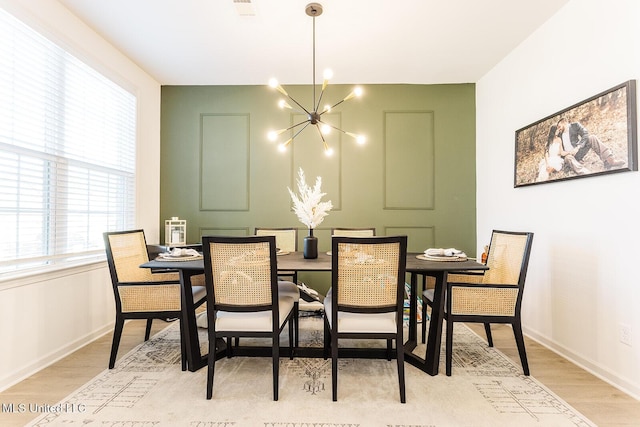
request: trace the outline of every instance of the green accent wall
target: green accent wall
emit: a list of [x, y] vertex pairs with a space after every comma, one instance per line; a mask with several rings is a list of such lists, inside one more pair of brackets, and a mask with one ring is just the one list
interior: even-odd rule
[[[210, 234], [239, 235], [253, 234], [255, 227], [299, 227], [299, 248], [307, 232], [293, 212], [287, 186], [296, 190], [297, 169], [302, 167], [311, 186], [319, 175], [323, 180], [324, 200], [331, 200], [334, 208], [314, 233], [319, 239], [319, 249], [325, 251], [330, 249], [330, 228], [335, 227], [375, 227], [378, 235], [407, 234], [409, 251], [420, 252], [429, 247], [457, 247], [474, 257], [476, 249], [475, 110], [475, 84], [450, 85], [363, 85], [364, 95], [345, 102], [323, 117], [333, 125], [345, 131], [367, 135], [367, 144], [360, 146], [350, 137], [334, 130], [326, 140], [335, 152], [332, 157], [325, 157], [321, 140], [315, 128], [305, 128], [283, 154], [266, 137], [268, 130], [282, 129], [304, 120], [305, 115], [278, 108], [276, 104], [282, 95], [266, 86], [163, 86], [162, 91], [161, 118], [161, 231], [166, 219], [176, 216], [187, 220], [188, 242], [199, 242], [201, 236]], [[284, 86], [290, 95], [307, 108], [313, 103], [312, 86]], [[329, 85], [322, 102], [335, 104], [352, 90], [351, 85]], [[328, 275], [300, 275], [321, 292], [328, 287]], [[280, 141], [288, 139], [293, 134], [285, 132]]]

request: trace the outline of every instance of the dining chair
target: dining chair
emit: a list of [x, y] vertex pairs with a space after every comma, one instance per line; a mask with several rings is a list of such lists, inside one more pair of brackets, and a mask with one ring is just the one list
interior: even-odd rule
[[368, 227], [364, 228], [332, 228], [331, 231], [332, 236], [337, 236], [358, 237], [370, 237], [376, 235], [376, 231], [375, 227]]
[[[179, 273], [175, 271], [154, 272], [150, 269], [138, 267], [149, 260], [144, 230], [136, 230], [109, 232], [103, 233], [106, 255], [115, 299], [116, 317], [109, 366], [109, 370], [114, 367], [125, 320], [130, 319], [146, 319], [145, 342], [149, 339], [153, 319], [167, 319], [176, 318], [180, 319], [180, 330], [182, 370], [186, 370], [184, 331], [182, 319], [181, 290]], [[199, 275], [192, 279], [195, 285], [192, 290], [194, 303], [196, 309], [205, 302], [204, 275]]]
[[[278, 271], [279, 280], [278, 285], [280, 295], [291, 296], [294, 300], [294, 314], [293, 318], [294, 326], [294, 347], [298, 348], [299, 340], [299, 309], [300, 291], [297, 284], [297, 271], [294, 270], [290, 271]], [[280, 251], [289, 252], [296, 252], [298, 247], [298, 229], [294, 227], [288, 228], [278, 228], [256, 227], [254, 234], [258, 236], [275, 236], [276, 242], [276, 246]], [[238, 345], [238, 340], [235, 344]], [[288, 278], [291, 280], [286, 280]]]
[[337, 402], [338, 343], [340, 339], [383, 339], [387, 341], [387, 350], [388, 360], [392, 357], [391, 342], [395, 341], [400, 397], [402, 403], [406, 402], [405, 391], [403, 333], [403, 309], [405, 282], [407, 236], [371, 237], [345, 237], [333, 236], [332, 241], [332, 286], [324, 300], [325, 310], [325, 358], [330, 348], [332, 363], [332, 399]]
[[289, 324], [289, 343], [290, 357], [293, 358], [293, 324], [291, 320], [293, 316], [294, 301], [292, 297], [279, 294], [276, 253], [276, 236], [249, 236], [239, 237], [206, 236], [202, 238], [207, 295], [207, 310], [209, 346], [207, 382], [207, 399], [212, 399], [216, 352], [216, 343], [219, 338], [227, 338], [227, 356], [232, 357], [231, 339], [238, 337], [249, 337], [272, 338], [273, 400], [278, 401], [278, 384], [280, 341], [279, 337], [285, 325]]
[[[447, 322], [446, 335], [446, 375], [451, 376], [452, 365], [453, 326], [455, 322], [464, 322], [483, 323], [489, 347], [493, 347], [490, 323], [511, 324], [523, 369], [524, 375], [529, 375], [529, 370], [521, 324], [521, 305], [533, 238], [533, 233], [493, 230], [487, 258], [488, 270], [479, 273], [463, 272], [448, 275], [445, 294], [445, 305], [444, 318]], [[433, 306], [433, 290], [424, 290], [423, 295], [423, 319], [426, 319], [426, 305]], [[423, 321], [423, 343], [424, 341], [425, 328]]]

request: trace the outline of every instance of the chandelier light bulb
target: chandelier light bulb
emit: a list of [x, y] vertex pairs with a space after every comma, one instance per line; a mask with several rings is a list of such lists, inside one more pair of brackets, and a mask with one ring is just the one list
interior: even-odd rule
[[288, 109], [292, 109], [292, 106], [285, 101], [287, 100], [281, 99], [278, 103], [279, 108], [283, 109], [287, 108]]
[[331, 110], [331, 106], [328, 104], [327, 103], [324, 107], [323, 112], [330, 112]]
[[275, 141], [279, 135], [287, 131], [289, 129], [280, 129], [278, 130], [272, 130], [268, 132], [267, 136], [270, 141]]
[[366, 137], [363, 135], [356, 134], [349, 132], [343, 132], [347, 135], [355, 139], [358, 144], [360, 145], [364, 145], [366, 142]]
[[323, 76], [324, 80], [330, 80], [332, 77], [333, 79], [333, 71], [330, 69], [325, 69], [323, 73]]
[[363, 89], [359, 86], [354, 89], [354, 93], [356, 97], [361, 97], [363, 93]]
[[331, 127], [329, 125], [325, 124], [323, 124], [320, 129], [322, 133], [322, 134], [326, 135], [330, 133], [331, 129]]
[[325, 154], [327, 157], [331, 157], [334, 153], [333, 149], [329, 147], [325, 149]]
[[281, 152], [285, 152], [286, 150], [286, 145], [283, 143], [282, 143], [278, 145], [278, 150]]
[[279, 85], [278, 80], [274, 78], [271, 78], [268, 83], [268, 84], [271, 88], [276, 89]]

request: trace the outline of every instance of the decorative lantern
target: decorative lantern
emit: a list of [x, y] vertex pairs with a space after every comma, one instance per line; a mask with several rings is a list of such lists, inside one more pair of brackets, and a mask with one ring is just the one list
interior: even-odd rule
[[165, 245], [170, 247], [181, 246], [186, 245], [186, 220], [181, 220], [177, 217], [173, 217], [169, 220], [165, 220]]

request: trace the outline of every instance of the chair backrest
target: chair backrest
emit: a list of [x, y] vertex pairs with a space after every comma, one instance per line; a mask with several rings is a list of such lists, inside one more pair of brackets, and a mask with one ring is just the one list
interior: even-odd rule
[[332, 228], [331, 231], [332, 236], [360, 237], [370, 237], [376, 235], [374, 226], [369, 228]]
[[151, 269], [139, 267], [148, 261], [147, 247], [143, 230], [131, 230], [129, 231], [107, 232], [103, 233], [106, 254], [113, 287], [117, 312], [126, 312], [181, 311], [181, 302], [179, 276], [177, 272], [152, 274]]
[[278, 228], [256, 227], [254, 235], [259, 236], [267, 236], [271, 235], [276, 237], [276, 247], [283, 251], [289, 252], [293, 252], [297, 251], [298, 245], [298, 228]]
[[278, 304], [272, 304], [272, 301], [277, 301], [278, 294], [277, 269], [275, 236], [251, 236], [241, 237], [219, 236], [203, 236], [203, 250], [208, 303], [213, 303], [215, 310], [232, 311], [250, 311], [273, 310], [277, 313]]
[[493, 284], [520, 286], [524, 286], [531, 248], [533, 233], [527, 232], [515, 232], [494, 230], [492, 234], [487, 260], [488, 271], [486, 271], [483, 277], [483, 283]]
[[333, 236], [332, 241], [332, 290], [338, 311], [367, 312], [389, 312], [403, 309], [405, 279], [407, 236], [369, 237], [349, 237]]
[[106, 254], [112, 278], [114, 284], [121, 282], [146, 282], [154, 280], [150, 269], [138, 267], [149, 260], [147, 250], [146, 242], [143, 230], [131, 230], [129, 231], [107, 232], [103, 233]]

